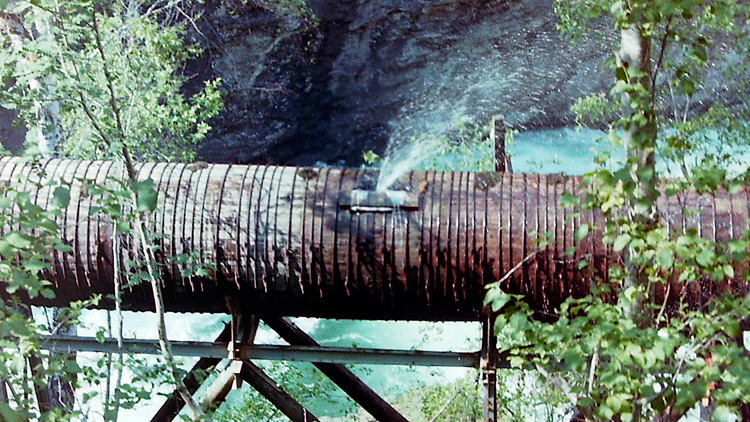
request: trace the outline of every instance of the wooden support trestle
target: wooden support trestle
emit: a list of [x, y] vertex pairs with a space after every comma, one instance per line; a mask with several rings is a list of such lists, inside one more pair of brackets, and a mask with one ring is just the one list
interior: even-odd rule
[[[291, 397], [263, 371], [252, 363], [251, 359], [262, 359], [311, 362], [365, 410], [378, 421], [409, 422], [402, 415], [341, 363], [351, 363], [470, 367], [479, 368], [482, 374], [486, 422], [496, 422], [496, 370], [500, 367], [508, 367], [508, 361], [496, 351], [491, 312], [485, 311], [483, 318], [482, 350], [475, 352], [450, 352], [322, 347], [307, 334], [285, 318], [277, 317], [261, 317], [264, 322], [291, 345], [287, 346], [253, 344], [260, 317], [235, 314], [215, 342], [174, 341], [172, 345], [175, 355], [201, 357], [185, 378], [184, 382], [192, 394], [201, 387], [199, 372], [214, 368], [224, 359], [230, 359], [230, 365], [216, 377], [199, 400], [204, 410], [220, 404], [232, 388], [238, 388], [241, 382], [247, 382], [293, 421], [313, 421], [315, 417]], [[116, 339], [106, 339], [102, 342], [94, 337], [44, 336], [43, 348], [64, 351], [112, 352], [118, 350]], [[185, 405], [179, 394], [174, 391], [150, 422], [172, 422]], [[129, 353], [159, 354], [158, 340], [124, 339], [123, 350]]]
[[[342, 364], [313, 362], [316, 367], [328, 377], [364, 409], [379, 421], [398, 422], [408, 422], [408, 420]], [[319, 346], [317, 342], [291, 322], [284, 318], [278, 317], [264, 317], [263, 321], [272, 329], [278, 333], [281, 337], [292, 345]]]
[[318, 418], [303, 407], [261, 369], [248, 360], [242, 361], [239, 376], [254, 388], [293, 422], [309, 422], [318, 421]]

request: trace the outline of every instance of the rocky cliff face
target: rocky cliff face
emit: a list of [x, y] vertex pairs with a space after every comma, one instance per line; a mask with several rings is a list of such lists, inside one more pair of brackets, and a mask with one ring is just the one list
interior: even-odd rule
[[[484, 125], [493, 115], [503, 114], [508, 124], [520, 130], [573, 125], [569, 108], [574, 99], [591, 92], [607, 92], [612, 81], [611, 71], [602, 70], [604, 62], [611, 57], [617, 35], [605, 29], [600, 37], [572, 46], [558, 34], [551, 0], [307, 0], [309, 11], [293, 7], [304, 0], [206, 0], [199, 8], [201, 17], [189, 26], [191, 41], [201, 44], [206, 53], [186, 66], [187, 94], [207, 80], [221, 77], [227, 108], [212, 123], [214, 129], [198, 151], [202, 160], [224, 163], [245, 163], [361, 165], [361, 152], [371, 150], [383, 155], [389, 143], [399, 145], [411, 139], [440, 136], [467, 122]], [[710, 68], [703, 79], [706, 85], [691, 101], [693, 108], [704, 109], [714, 100], [731, 98], [733, 88], [724, 81], [721, 72], [741, 59], [717, 43], [721, 63]], [[4, 143], [22, 143], [23, 132], [4, 133], [0, 122]], [[13, 117], [13, 113], [0, 111], [0, 119]], [[668, 104], [664, 110], [685, 109]]]
[[360, 165], [362, 150], [384, 151], [389, 140], [396, 142], [419, 136], [437, 136], [466, 121], [482, 123], [497, 114], [504, 114], [508, 123], [517, 128], [554, 127], [573, 123], [569, 108], [574, 98], [593, 91], [607, 89], [612, 77], [601, 70], [610, 50], [601, 39], [571, 48], [557, 33], [551, 0], [312, 0], [308, 2], [318, 22], [312, 23], [310, 18], [274, 12], [255, 6], [207, 2], [202, 22], [204, 33], [196, 38], [205, 44], [206, 54], [192, 66], [205, 78], [221, 76], [227, 95], [227, 108], [214, 123], [215, 129], [200, 151], [206, 161], [249, 163], [313, 164], [320, 161], [332, 164]]

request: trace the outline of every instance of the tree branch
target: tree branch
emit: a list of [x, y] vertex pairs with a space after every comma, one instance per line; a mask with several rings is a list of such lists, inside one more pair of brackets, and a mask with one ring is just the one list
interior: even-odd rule
[[92, 5], [91, 13], [92, 25], [96, 47], [102, 61], [102, 69], [106, 80], [109, 97], [109, 105], [113, 114], [116, 129], [122, 145], [121, 150], [130, 183], [130, 192], [132, 203], [135, 209], [135, 220], [132, 225], [135, 229], [145, 261], [155, 302], [155, 309], [158, 319], [157, 330], [162, 353], [169, 369], [172, 379], [184, 401], [192, 411], [194, 420], [206, 420], [210, 421], [190, 393], [179, 374], [178, 370], [166, 332], [165, 313], [161, 289], [159, 285], [159, 277], [155, 268], [156, 259], [152, 248], [147, 239], [146, 230], [148, 224], [147, 217], [137, 210], [138, 193], [135, 189], [135, 182], [137, 182], [137, 174], [130, 155], [127, 144], [114, 84], [114, 78], [109, 70], [97, 18], [96, 6]]
[[670, 16], [666, 21], [664, 34], [661, 40], [659, 56], [656, 64], [651, 75], [651, 87], [650, 94], [652, 98], [655, 98], [656, 82], [657, 77], [662, 64], [665, 53], [667, 46], [668, 39], [672, 17]]
[[437, 413], [429, 422], [436, 422], [440, 415], [444, 413], [447, 409], [450, 404], [455, 400], [462, 391], [462, 387], [458, 387], [457, 391], [454, 394], [441, 408]]

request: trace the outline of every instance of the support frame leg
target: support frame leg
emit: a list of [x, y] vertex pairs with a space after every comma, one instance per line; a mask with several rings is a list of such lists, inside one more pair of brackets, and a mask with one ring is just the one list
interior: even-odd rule
[[483, 420], [487, 422], [497, 422], [497, 366], [499, 355], [497, 349], [496, 337], [494, 331], [494, 316], [489, 308], [484, 308], [482, 315], [482, 344], [480, 361], [480, 365], [482, 384], [483, 410]]

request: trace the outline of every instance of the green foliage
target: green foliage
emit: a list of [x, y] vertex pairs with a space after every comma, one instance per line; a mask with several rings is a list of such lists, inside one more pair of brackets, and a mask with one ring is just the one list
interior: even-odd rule
[[[494, 159], [494, 144], [489, 137], [491, 127], [489, 123], [485, 125], [481, 125], [469, 122], [460, 122], [455, 129], [445, 134], [440, 141], [436, 152], [429, 156], [421, 165], [424, 170], [433, 171], [439, 170], [446, 171], [494, 171], [495, 166]], [[506, 143], [512, 143], [514, 133], [511, 129], [506, 134]]]
[[[184, 62], [199, 52], [183, 42], [183, 28], [173, 17], [188, 15], [174, 2], [141, 2], [113, 3], [38, 0], [14, 2], [10, 11], [3, 14], [0, 60], [0, 76], [7, 90], [0, 94], [2, 106], [18, 110], [28, 129], [28, 152], [90, 159], [123, 158], [128, 178], [100, 183], [90, 182], [81, 194], [98, 196], [97, 205], [90, 211], [104, 215], [116, 223], [114, 245], [125, 243], [138, 246], [120, 263], [115, 262], [115, 279], [127, 278], [130, 285], [146, 280], [157, 286], [159, 265], [179, 264], [187, 272], [196, 267], [205, 276], [212, 267], [193, 262], [195, 257], [174, 257], [156, 263], [154, 236], [146, 233], [148, 217], [156, 210], [158, 199], [153, 180], [136, 180], [132, 159], [191, 161], [195, 158], [194, 146], [203, 139], [210, 128], [206, 122], [222, 107], [218, 81], [209, 81], [199, 93], [187, 99], [179, 92], [185, 79], [179, 73]], [[54, 260], [69, 259], [72, 248], [58, 239], [55, 219], [72, 199], [67, 186], [43, 186], [32, 181], [44, 179], [34, 171], [24, 183], [5, 188], [0, 197], [0, 256], [0, 281], [5, 294], [0, 314], [1, 359], [6, 369], [0, 376], [12, 390], [10, 405], [0, 408], [2, 419], [76, 420], [87, 409], [88, 401], [98, 396], [103, 420], [118, 420], [119, 409], [129, 409], [146, 399], [151, 399], [155, 386], [166, 382], [177, 386], [182, 375], [165, 344], [163, 363], [105, 356], [83, 369], [64, 355], [39, 351], [43, 327], [36, 324], [22, 299], [54, 296], [49, 284], [40, 275], [52, 270]], [[42, 403], [50, 378], [80, 389], [75, 409], [66, 404], [47, 409], [35, 403], [34, 396]], [[49, 331], [77, 323], [77, 316], [91, 301], [59, 310]], [[36, 205], [36, 192], [42, 188], [51, 192], [48, 210]], [[96, 332], [99, 342], [114, 335], [110, 328]], [[127, 383], [121, 380], [124, 369], [130, 370]], [[119, 301], [119, 285], [115, 286], [115, 301]]]
[[448, 385], [437, 384], [421, 388], [409, 393], [420, 395], [420, 409], [423, 420], [432, 421], [452, 422], [473, 421], [481, 419], [482, 415], [482, 400], [479, 393], [480, 388], [477, 382], [476, 374], [471, 374]]
[[[56, 420], [69, 420], [75, 416], [75, 412], [62, 413], [62, 409], [54, 409], [41, 412], [32, 399], [35, 389], [45, 387], [48, 376], [57, 375], [62, 381], [75, 382], [75, 376], [82, 370], [75, 363], [60, 358], [50, 357], [46, 366], [30, 364], [38, 362], [41, 328], [33, 319], [30, 308], [24, 304], [24, 299], [37, 297], [54, 298], [54, 292], [49, 288], [50, 282], [42, 278], [44, 273], [51, 270], [52, 254], [63, 256], [73, 249], [58, 238], [58, 228], [55, 218], [66, 204], [70, 194], [66, 187], [40, 183], [41, 176], [37, 173], [28, 175], [28, 180], [20, 181], [0, 188], [0, 287], [4, 292], [0, 307], [0, 378], [12, 386], [10, 403], [3, 403], [0, 412], [3, 420], [30, 420], [36, 418], [48, 418]], [[53, 200], [50, 209], [46, 210], [36, 205], [33, 197], [23, 189], [30, 185], [37, 189], [45, 188], [53, 190]], [[84, 304], [75, 304], [61, 316], [61, 324], [74, 324]]]
[[[738, 307], [736, 298], [729, 296], [717, 298], [707, 310], [684, 310], [679, 318], [666, 318], [659, 324], [639, 326], [631, 319], [623, 317], [624, 307], [631, 302], [636, 292], [626, 290], [620, 293], [615, 303], [608, 303], [598, 294], [579, 299], [569, 299], [561, 306], [555, 323], [543, 323], [533, 318], [533, 313], [520, 297], [514, 297], [498, 316], [496, 327], [500, 335], [513, 341], [508, 345], [516, 365], [525, 365], [529, 359], [540, 368], [550, 368], [544, 375], [559, 385], [582, 414], [592, 420], [608, 420], [617, 415], [624, 420], [635, 420], [635, 413], [649, 421], [669, 410], [681, 416], [709, 396], [728, 413], [737, 402], [750, 400], [747, 379], [742, 377], [750, 368], [741, 340], [741, 332], [737, 321], [748, 316], [747, 302]], [[527, 344], [534, 344], [533, 350], [527, 351]], [[729, 380], [719, 386], [719, 380]]]
[[179, 72], [184, 61], [197, 54], [198, 50], [182, 41], [183, 30], [181, 25], [163, 25], [171, 9], [170, 4], [113, 3], [105, 5], [94, 2], [54, 1], [41, 0], [35, 2], [17, 1], [12, 12], [23, 24], [16, 29], [22, 33], [4, 33], [0, 41], [4, 49], [0, 56], [0, 76], [9, 89], [0, 95], [0, 102], [5, 108], [18, 109], [32, 138], [57, 132], [58, 141], [57, 150], [67, 157], [97, 159], [110, 158], [119, 154], [121, 145], [126, 145], [135, 157], [150, 160], [192, 161], [195, 157], [194, 147], [204, 138], [209, 129], [207, 120], [217, 114], [222, 105], [218, 80], [207, 82], [202, 91], [187, 100], [179, 91], [185, 80]]
[[609, 99], [604, 93], [597, 93], [576, 99], [570, 110], [576, 115], [576, 122], [579, 127], [592, 126], [596, 126], [612, 122], [615, 118], [620, 107]]
[[366, 166], [372, 166], [376, 165], [382, 161], [382, 157], [381, 157], [377, 154], [371, 150], [369, 150], [362, 153], [362, 157], [364, 162]]
[[[53, 292], [47, 287], [50, 283], [40, 278], [40, 272], [52, 269], [49, 262], [53, 258], [49, 253], [49, 245], [54, 245], [57, 251], [63, 253], [72, 251], [69, 245], [63, 244], [57, 235], [58, 227], [54, 218], [60, 211], [61, 200], [53, 201], [53, 207], [49, 212], [36, 205], [31, 195], [14, 186], [4, 187], [0, 201], [0, 227], [3, 234], [0, 240], [0, 255], [4, 258], [0, 263], [0, 279], [6, 283], [5, 289], [9, 294], [23, 293], [34, 299], [36, 296], [53, 297]], [[57, 186], [54, 191], [54, 197], [70, 197], [66, 188]], [[37, 187], [43, 187], [37, 183]]]
[[255, 3], [274, 12], [274, 13], [282, 15], [288, 15], [296, 17], [301, 17], [316, 23], [317, 18], [314, 13], [305, 0], [254, 0]]
[[[610, 142], [626, 147], [627, 157], [619, 168], [609, 169], [607, 156], [597, 160], [603, 167], [585, 178], [586, 196], [562, 195], [561, 205], [602, 213], [608, 220], [601, 229], [603, 241], [616, 256], [608, 265], [608, 273], [590, 278], [590, 294], [568, 299], [557, 309], [552, 322], [541, 322], [522, 296], [508, 295], [497, 282], [489, 286], [485, 302], [499, 313], [494, 326], [510, 353], [510, 360], [518, 369], [532, 367], [548, 382], [558, 387], [572, 407], [586, 420], [675, 420], [701, 404], [711, 404], [715, 421], [735, 418], [737, 404], [749, 401], [750, 360], [744, 347], [740, 323], [750, 315], [750, 301], [741, 291], [720, 293], [722, 286], [749, 280], [746, 274], [737, 274], [748, 262], [748, 230], [725, 245], [710, 241], [688, 226], [677, 231], [659, 221], [657, 158], [667, 164], [665, 173], [681, 178], [664, 183], [667, 195], [677, 195], [687, 189], [711, 195], [721, 189], [738, 193], [747, 180], [740, 152], [748, 146], [746, 109], [740, 106], [730, 110], [719, 102], [704, 112], [691, 110], [690, 104], [715, 62], [719, 48], [746, 53], [744, 41], [749, 6], [737, 1], [617, 1], [587, 0], [571, 2], [560, 0], [555, 2], [562, 32], [578, 40], [589, 29], [606, 24], [620, 33], [621, 47], [610, 66], [615, 72], [610, 97], [599, 94], [578, 100], [574, 107], [579, 124], [606, 123], [611, 127]], [[717, 291], [709, 301], [699, 304], [688, 299], [688, 291]], [[592, 235], [589, 225], [580, 225], [574, 235], [577, 243]], [[683, 213], [689, 219], [702, 211], [684, 208]], [[747, 57], [738, 55], [741, 68], [746, 72]], [[578, 268], [589, 265], [584, 259]]]

